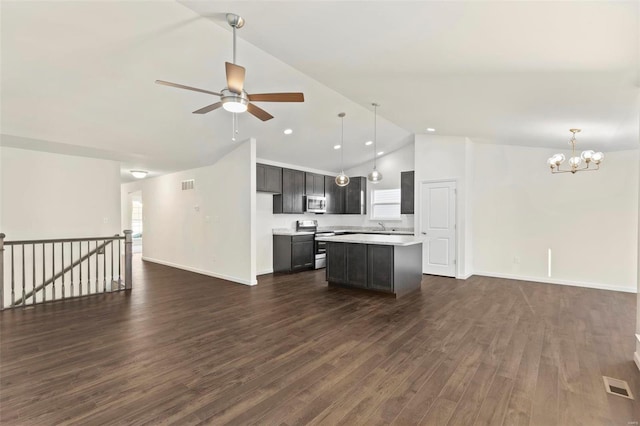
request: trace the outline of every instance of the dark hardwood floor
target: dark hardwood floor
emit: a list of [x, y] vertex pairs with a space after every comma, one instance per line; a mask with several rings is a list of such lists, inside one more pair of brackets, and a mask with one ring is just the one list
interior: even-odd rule
[[323, 270], [283, 276], [261, 276], [257, 287], [248, 287], [137, 260], [133, 293], [122, 293], [1, 312], [0, 421], [4, 424], [254, 424], [273, 425], [314, 424], [545, 425], [631, 425], [640, 421], [638, 402], [604, 393], [602, 375], [628, 380], [633, 393], [640, 398], [640, 375], [633, 361], [636, 300], [633, 294], [478, 277], [464, 281], [424, 276], [421, 292], [398, 299], [344, 289], [327, 289]]

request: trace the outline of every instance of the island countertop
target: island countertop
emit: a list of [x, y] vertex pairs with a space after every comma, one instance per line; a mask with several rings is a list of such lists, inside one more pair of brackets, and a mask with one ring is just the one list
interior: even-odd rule
[[422, 239], [413, 236], [399, 235], [386, 235], [364, 234], [349, 234], [347, 235], [342, 235], [322, 237], [316, 237], [317, 241], [344, 243], [370, 244], [377, 245], [408, 246], [424, 243]]

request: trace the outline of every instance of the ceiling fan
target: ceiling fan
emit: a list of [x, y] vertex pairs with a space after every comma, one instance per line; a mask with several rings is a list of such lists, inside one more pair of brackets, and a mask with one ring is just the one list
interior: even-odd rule
[[229, 13], [226, 16], [228, 24], [233, 28], [233, 63], [225, 62], [227, 86], [220, 93], [160, 80], [154, 81], [158, 84], [214, 95], [220, 97], [220, 101], [204, 107], [192, 112], [195, 114], [204, 114], [222, 107], [226, 110], [235, 113], [241, 113], [246, 111], [263, 121], [271, 120], [273, 116], [264, 110], [252, 103], [255, 102], [304, 102], [304, 94], [299, 92], [285, 93], [275, 93], [249, 94], [244, 90], [245, 72], [245, 68], [235, 64], [236, 58], [236, 29], [244, 27], [244, 19], [238, 15]]

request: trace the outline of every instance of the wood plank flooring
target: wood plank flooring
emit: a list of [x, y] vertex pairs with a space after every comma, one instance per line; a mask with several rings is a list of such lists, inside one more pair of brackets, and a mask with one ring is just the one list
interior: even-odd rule
[[248, 287], [143, 261], [136, 259], [134, 289], [131, 294], [113, 294], [0, 313], [0, 423], [5, 424], [215, 424], [260, 425], [631, 425], [640, 421], [639, 403], [604, 393], [602, 374], [629, 381], [633, 394], [640, 397], [640, 374], [633, 362], [636, 297], [632, 294], [477, 277], [464, 281], [424, 275], [421, 292], [398, 299], [344, 289], [327, 289], [323, 270], [289, 275], [261, 276], [257, 287]]

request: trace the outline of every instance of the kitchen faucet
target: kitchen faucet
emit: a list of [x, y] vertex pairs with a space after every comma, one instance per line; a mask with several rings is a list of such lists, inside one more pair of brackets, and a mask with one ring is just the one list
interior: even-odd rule
[[378, 223], [382, 228], [383, 231], [387, 230], [386, 229], [385, 225], [381, 222], [378, 222]]

